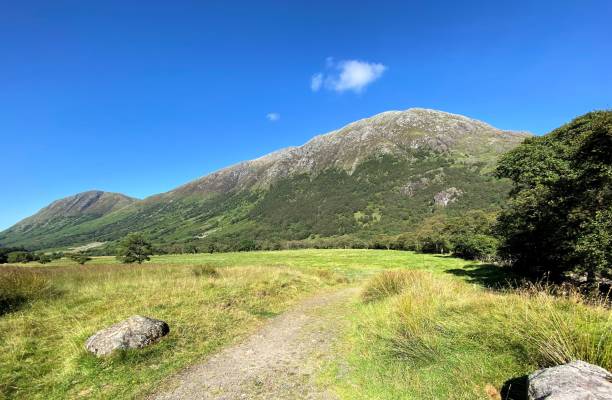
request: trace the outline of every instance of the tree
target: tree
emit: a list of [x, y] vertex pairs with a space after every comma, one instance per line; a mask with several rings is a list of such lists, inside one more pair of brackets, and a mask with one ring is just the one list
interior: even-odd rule
[[600, 111], [586, 114], [542, 137], [529, 138], [517, 148], [503, 156], [497, 169], [497, 176], [513, 180], [513, 188], [509, 205], [500, 216], [495, 230], [501, 239], [500, 255], [513, 264], [519, 272], [535, 276], [547, 275], [554, 280], [562, 280], [570, 273], [582, 274], [591, 284], [603, 276], [612, 276], [612, 141], [612, 111]]
[[72, 254], [68, 254], [68, 258], [77, 263], [80, 265], [83, 265], [92, 259], [92, 258], [82, 253], [70, 253]]
[[33, 257], [31, 253], [24, 251], [15, 251], [7, 254], [7, 262], [10, 263], [27, 263], [31, 261], [33, 261]]
[[129, 233], [120, 243], [117, 258], [124, 263], [132, 263], [136, 262], [140, 264], [145, 261], [148, 261], [153, 251], [152, 245], [139, 233]]
[[453, 254], [458, 257], [470, 260], [492, 261], [495, 257], [499, 244], [497, 239], [491, 236], [483, 234], [465, 234], [454, 239], [453, 250]]

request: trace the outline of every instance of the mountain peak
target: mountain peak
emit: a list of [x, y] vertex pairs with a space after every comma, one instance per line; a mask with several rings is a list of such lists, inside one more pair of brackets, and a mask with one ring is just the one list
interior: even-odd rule
[[531, 134], [524, 132], [500, 130], [484, 122], [460, 115], [424, 108], [412, 108], [402, 111], [389, 111], [356, 121], [336, 130], [316, 136], [301, 146], [289, 147], [249, 161], [245, 161], [220, 170], [177, 188], [174, 192], [226, 193], [230, 191], [255, 185], [266, 186], [284, 177], [302, 173], [314, 173], [331, 167], [351, 172], [361, 162], [373, 156], [387, 154], [402, 158], [409, 157], [416, 151], [430, 151], [440, 153], [453, 153], [459, 157], [492, 160], [498, 155], [514, 147]]
[[13, 230], [26, 232], [34, 228], [38, 228], [58, 219], [80, 219], [84, 218], [89, 219], [97, 218], [124, 207], [138, 200], [125, 195], [118, 193], [107, 192], [99, 190], [89, 190], [60, 199], [53, 202], [35, 214], [21, 221], [10, 229]]

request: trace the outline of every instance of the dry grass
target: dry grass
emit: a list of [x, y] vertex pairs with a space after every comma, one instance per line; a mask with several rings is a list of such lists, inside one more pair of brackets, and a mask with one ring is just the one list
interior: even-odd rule
[[[336, 276], [321, 277], [314, 273], [281, 267], [241, 266], [214, 267], [209, 265], [148, 265], [101, 265], [40, 268], [0, 269], [0, 280], [11, 293], [21, 293], [29, 300], [26, 305], [0, 317], [0, 399], [132, 398], [146, 392], [166, 376], [230, 342], [249, 333], [265, 319], [283, 312], [300, 298], [316, 290], [336, 283]], [[87, 353], [83, 346], [87, 337], [100, 329], [135, 314], [149, 316], [167, 321], [171, 328], [170, 334], [157, 344], [148, 348], [98, 359]], [[49, 298], [49, 287], [62, 291], [62, 296]]]

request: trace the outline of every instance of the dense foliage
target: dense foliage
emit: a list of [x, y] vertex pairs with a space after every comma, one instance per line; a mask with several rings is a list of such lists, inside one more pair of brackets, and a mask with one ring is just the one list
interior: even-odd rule
[[92, 258], [85, 254], [81, 253], [73, 253], [68, 255], [68, 258], [80, 265], [83, 265], [92, 259]]
[[136, 233], [129, 233], [120, 243], [119, 250], [117, 256], [118, 259], [125, 263], [141, 263], [150, 259], [149, 255], [153, 254], [153, 246], [146, 240], [142, 234]]
[[586, 114], [542, 137], [527, 139], [524, 144], [502, 157], [497, 172], [498, 176], [510, 178], [514, 183], [509, 206], [500, 216], [497, 231], [502, 239], [500, 253], [519, 270], [530, 275], [540, 276], [547, 275], [556, 280], [566, 278], [569, 272], [577, 274], [592, 282], [598, 278], [612, 275], [612, 111], [600, 111]]

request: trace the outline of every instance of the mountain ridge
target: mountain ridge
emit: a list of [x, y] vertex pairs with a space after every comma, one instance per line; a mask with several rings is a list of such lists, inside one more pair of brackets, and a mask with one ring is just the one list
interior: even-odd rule
[[[454, 138], [448, 133], [455, 132], [492, 132], [502, 138], [506, 135], [523, 139], [532, 135], [527, 132], [511, 131], [498, 129], [484, 122], [457, 114], [422, 108], [411, 108], [404, 111], [388, 111], [350, 123], [339, 129], [315, 136], [301, 146], [290, 146], [251, 160], [246, 160], [218, 170], [180, 186], [170, 192], [192, 189], [200, 185], [209, 185], [218, 189], [227, 188], [227, 185], [220, 185], [208, 181], [230, 174], [230, 178], [244, 179], [248, 173], [248, 169], [260, 169], [270, 164], [295, 162], [297, 166], [293, 172], [310, 172], [317, 167], [316, 161], [307, 157], [312, 153], [320, 152], [322, 146], [327, 146], [326, 153], [330, 153], [329, 147], [339, 144], [333, 142], [336, 137], [346, 138], [349, 142], [373, 144], [378, 145], [374, 150], [392, 153], [398, 153], [397, 148], [398, 144], [383, 135], [368, 140], [368, 127], [372, 124], [387, 125], [388, 129], [398, 128], [392, 126], [394, 122], [401, 128], [406, 128], [405, 124], [412, 125], [408, 128], [428, 130], [436, 136], [433, 140], [419, 143], [418, 138], [404, 145], [419, 147], [424, 146], [434, 150], [450, 146], [449, 140], [458, 139], [459, 144], [466, 144], [459, 138]], [[335, 151], [334, 166], [338, 166], [338, 161], [344, 160], [341, 167], [352, 171], [360, 159], [340, 152], [336, 149], [331, 149]], [[269, 183], [284, 172], [280, 168], [263, 177], [264, 184]], [[423, 122], [424, 116], [435, 118], [440, 125], [434, 125], [433, 133], [430, 126], [426, 126]], [[329, 167], [329, 160], [325, 160], [323, 167]], [[386, 148], [380, 139], [387, 139]], [[370, 154], [373, 148], [367, 148]], [[398, 121], [400, 117], [408, 118]], [[381, 132], [388, 132], [387, 128]]]
[[[454, 193], [452, 202], [443, 202], [446, 209], [478, 207], [488, 209], [498, 207], [506, 187], [489, 176], [498, 156], [513, 148], [528, 137], [530, 133], [501, 130], [481, 121], [459, 115], [429, 109], [414, 108], [403, 111], [389, 111], [350, 123], [336, 130], [315, 136], [302, 145], [285, 148], [223, 168], [162, 193], [140, 200], [128, 201], [95, 217], [75, 218], [69, 215], [54, 221], [53, 226], [34, 227], [27, 231], [18, 228], [37, 214], [0, 233], [0, 243], [43, 248], [81, 244], [91, 241], [112, 241], [131, 231], [143, 231], [160, 243], [207, 241], [223, 238], [263, 240], [299, 240], [310, 236], [346, 234], [366, 235], [385, 226], [393, 233], [408, 228], [435, 210], [434, 197]], [[327, 204], [327, 224], [322, 224], [320, 212], [311, 208], [316, 204]], [[404, 224], [391, 220], [402, 214], [402, 206], [411, 210]], [[369, 215], [377, 221], [365, 223], [359, 219]], [[477, 191], [486, 193], [484, 202], [478, 199]], [[274, 216], [275, 209], [284, 212], [280, 220]], [[342, 197], [336, 193], [347, 191]]]

